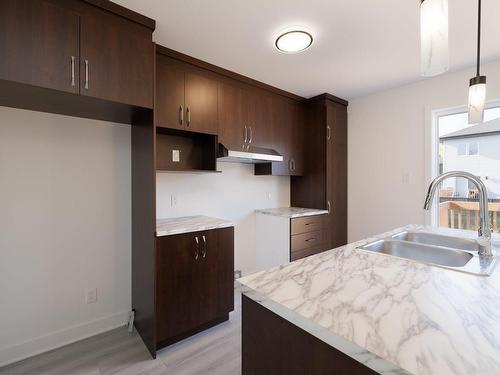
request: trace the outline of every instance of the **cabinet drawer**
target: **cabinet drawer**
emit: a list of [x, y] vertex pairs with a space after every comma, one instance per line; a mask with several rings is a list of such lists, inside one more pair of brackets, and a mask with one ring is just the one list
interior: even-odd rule
[[318, 230], [320, 231], [315, 231], [307, 233], [291, 236], [291, 252], [297, 251], [317, 246], [324, 244], [324, 230]]
[[290, 260], [293, 262], [293, 261], [317, 254], [326, 250], [324, 245], [318, 245], [320, 246], [316, 246], [301, 250], [291, 252]]
[[321, 215], [317, 216], [313, 216], [297, 218], [291, 218], [291, 235], [301, 234], [302, 233], [306, 233], [319, 230], [323, 228], [324, 220], [325, 215]]

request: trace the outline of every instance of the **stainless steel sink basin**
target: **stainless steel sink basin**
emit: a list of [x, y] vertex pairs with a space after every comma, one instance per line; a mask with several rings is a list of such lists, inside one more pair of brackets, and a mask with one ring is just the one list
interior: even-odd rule
[[406, 231], [395, 235], [391, 238], [417, 243], [438, 246], [469, 251], [478, 252], [479, 248], [477, 241], [470, 239], [446, 236], [430, 233], [422, 232]]
[[463, 267], [474, 257], [471, 253], [455, 250], [443, 248], [438, 250], [434, 247], [410, 242], [395, 240], [381, 240], [365, 246], [363, 249], [395, 256], [402, 258], [410, 259], [421, 262], [451, 267]]
[[393, 236], [369, 243], [358, 248], [358, 249], [406, 259], [418, 262], [474, 274], [487, 276], [492, 272], [497, 260], [496, 252], [492, 257], [479, 256], [477, 242], [473, 240], [462, 238], [446, 236], [426, 232], [416, 231], [404, 231]]

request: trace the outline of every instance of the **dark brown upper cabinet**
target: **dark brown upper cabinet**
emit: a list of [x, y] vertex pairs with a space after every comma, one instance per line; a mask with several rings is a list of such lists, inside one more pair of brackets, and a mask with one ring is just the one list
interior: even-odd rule
[[249, 135], [251, 144], [260, 147], [273, 148], [272, 120], [273, 121], [272, 115], [273, 113], [273, 96], [263, 90], [257, 89], [253, 89], [249, 90], [248, 101], [248, 119]]
[[154, 48], [151, 38], [151, 32], [146, 28], [109, 13], [96, 11], [92, 14], [81, 16], [80, 59], [80, 94], [116, 102], [147, 108], [153, 108], [154, 56]]
[[247, 105], [248, 91], [239, 84], [223, 80], [219, 82], [218, 91], [218, 103], [219, 107], [218, 140], [226, 147], [235, 150], [244, 149], [248, 142], [249, 137], [248, 132], [248, 118], [249, 110]]
[[209, 134], [217, 134], [218, 122], [218, 88], [217, 81], [211, 77], [163, 55], [157, 53], [156, 98], [156, 125], [160, 127]]
[[[154, 21], [112, 3], [93, 0], [80, 1], [76, 0], [59, 1], [53, 0], [6, 0], [0, 2], [0, 49], [2, 56], [0, 60], [0, 79], [19, 84], [77, 94], [116, 103], [145, 108], [153, 108], [154, 50], [152, 39]], [[49, 99], [61, 103], [66, 98]], [[30, 107], [25, 103], [21, 103], [19, 107]], [[54, 109], [57, 113], [65, 111]]]
[[50, 2], [39, 0], [1, 0], [0, 5], [0, 74], [1, 79], [73, 93], [79, 93], [79, 14], [73, 11]]
[[261, 175], [301, 176], [304, 172], [303, 138], [304, 126], [304, 109], [300, 103], [278, 96], [272, 96], [272, 102], [271, 125], [267, 127], [272, 131], [272, 147], [283, 156], [283, 162], [278, 162], [262, 164], [255, 165], [255, 174]]

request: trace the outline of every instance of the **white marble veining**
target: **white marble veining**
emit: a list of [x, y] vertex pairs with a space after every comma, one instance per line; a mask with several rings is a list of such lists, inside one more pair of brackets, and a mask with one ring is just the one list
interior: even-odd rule
[[156, 236], [160, 237], [163, 236], [208, 230], [234, 226], [234, 224], [225, 220], [199, 215], [201, 216], [194, 216], [173, 218], [161, 219], [157, 219], [156, 224]]
[[256, 213], [283, 217], [290, 218], [294, 218], [327, 214], [329, 214], [327, 210], [314, 209], [293, 207], [283, 207], [281, 208], [263, 209], [259, 209], [255, 210]]
[[[478, 233], [416, 226], [409, 226], [385, 234], [300, 260], [287, 265], [250, 275], [238, 280], [243, 286], [246, 294], [283, 317], [378, 372], [385, 374], [500, 374], [500, 266], [488, 277], [468, 274], [356, 249], [360, 245], [402, 230], [422, 230], [459, 236], [475, 238]], [[500, 237], [496, 235], [493, 240], [498, 241]]]

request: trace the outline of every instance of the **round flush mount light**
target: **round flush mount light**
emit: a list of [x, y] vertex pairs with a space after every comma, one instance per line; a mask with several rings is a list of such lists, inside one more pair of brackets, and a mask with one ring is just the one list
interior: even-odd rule
[[311, 46], [313, 42], [313, 37], [311, 33], [307, 31], [300, 29], [294, 29], [281, 32], [275, 41], [275, 46], [280, 52], [287, 53], [296, 53], [301, 52], [305, 50]]

